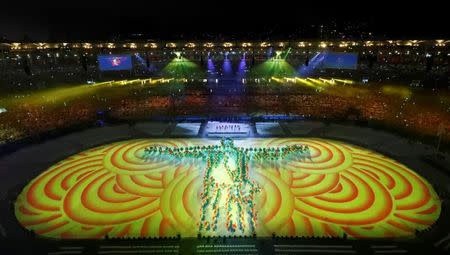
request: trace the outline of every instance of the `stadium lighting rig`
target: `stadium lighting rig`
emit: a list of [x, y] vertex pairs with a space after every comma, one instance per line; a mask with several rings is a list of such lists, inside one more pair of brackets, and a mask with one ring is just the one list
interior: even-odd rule
[[281, 59], [281, 57], [282, 51], [275, 51], [275, 55], [274, 59]]
[[176, 59], [181, 60], [182, 59], [181, 54], [181, 52], [178, 51], [174, 52], [174, 53], [176, 57]]

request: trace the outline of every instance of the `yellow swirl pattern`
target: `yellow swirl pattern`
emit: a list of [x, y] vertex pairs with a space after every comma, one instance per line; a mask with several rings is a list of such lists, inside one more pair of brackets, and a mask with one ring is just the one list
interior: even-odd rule
[[[92, 149], [67, 158], [48, 169], [27, 185], [18, 197], [15, 208], [17, 218], [24, 227], [44, 236], [58, 238], [102, 238], [107, 235], [111, 237], [152, 237], [181, 235], [189, 238], [197, 234], [200, 210], [201, 183], [205, 164], [199, 159], [170, 160], [165, 157], [142, 160], [144, 148], [148, 146], [161, 146], [180, 147], [214, 144], [218, 141], [200, 139], [142, 139], [116, 143]], [[263, 188], [255, 200], [258, 213], [257, 234], [263, 236], [274, 233], [284, 236], [342, 236], [345, 232], [349, 237], [360, 238], [413, 236], [415, 231], [426, 228], [435, 222], [440, 214], [441, 207], [439, 199], [430, 184], [405, 166], [391, 159], [364, 149], [340, 142], [320, 139], [272, 138], [266, 139], [250, 139], [237, 142], [241, 147], [280, 147], [297, 144], [309, 145], [312, 159], [300, 160], [293, 157], [280, 162], [268, 161], [255, 161], [250, 164], [250, 176]]]

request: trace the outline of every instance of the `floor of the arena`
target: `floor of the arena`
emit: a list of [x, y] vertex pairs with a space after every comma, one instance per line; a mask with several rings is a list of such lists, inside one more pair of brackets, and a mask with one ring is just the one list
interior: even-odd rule
[[[246, 158], [247, 178], [236, 178], [232, 171], [219, 165], [213, 167], [203, 157], [170, 158], [155, 156], [143, 159], [145, 148], [152, 146], [176, 148], [204, 148], [220, 144], [220, 139], [205, 136], [206, 123], [150, 122], [106, 126], [77, 132], [29, 145], [15, 151], [3, 154], [0, 159], [1, 230], [3, 240], [32, 240], [39, 250], [53, 254], [130, 254], [134, 253], [219, 254], [328, 254], [384, 254], [401, 253], [414, 254], [429, 250], [437, 254], [450, 250], [449, 216], [445, 205], [450, 189], [449, 157], [443, 153], [437, 158], [435, 148], [385, 131], [348, 124], [327, 124], [316, 121], [298, 121], [294, 122], [251, 122], [248, 137], [234, 138], [235, 148], [281, 148], [292, 145], [307, 145], [310, 150], [310, 157], [266, 158], [258, 159]], [[258, 187], [256, 191], [235, 195], [233, 187], [244, 187], [251, 182]], [[220, 145], [214, 155], [209, 151], [206, 157], [230, 157], [229, 151], [221, 155]], [[236, 156], [235, 160], [234, 168], [243, 162], [241, 157]], [[131, 238], [147, 239], [129, 243]], [[22, 254], [24, 248], [13, 244]], [[77, 240], [86, 238], [100, 240]]]

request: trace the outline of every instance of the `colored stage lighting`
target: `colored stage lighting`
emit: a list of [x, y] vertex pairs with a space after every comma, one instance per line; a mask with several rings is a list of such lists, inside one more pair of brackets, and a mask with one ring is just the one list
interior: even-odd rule
[[275, 51], [275, 55], [276, 54], [274, 59], [281, 59], [281, 57], [282, 51]]
[[272, 59], [268, 60], [257, 66], [251, 70], [251, 74], [255, 77], [267, 77], [265, 78], [276, 77], [280, 78], [283, 77], [293, 77], [297, 74], [295, 70], [287, 61], [282, 58], [276, 59]]
[[189, 78], [202, 77], [202, 71], [198, 65], [188, 59], [181, 56], [181, 52], [178, 52], [180, 57], [179, 59], [178, 56], [171, 61], [163, 68], [163, 74], [170, 78]]

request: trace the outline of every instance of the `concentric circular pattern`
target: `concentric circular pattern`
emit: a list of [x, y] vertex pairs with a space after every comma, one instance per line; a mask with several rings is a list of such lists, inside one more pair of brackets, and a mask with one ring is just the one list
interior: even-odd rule
[[[165, 157], [155, 157], [149, 160], [142, 159], [144, 147], [157, 145], [179, 147], [198, 145], [218, 144], [218, 141], [199, 139], [153, 139], [120, 142], [86, 151], [70, 157], [47, 170], [27, 185], [17, 199], [16, 215], [20, 223], [28, 229], [32, 229], [39, 235], [58, 238], [86, 238], [154, 236], [195, 236], [198, 229], [201, 185], [205, 163], [198, 159], [171, 160]], [[307, 144], [311, 151], [311, 159], [301, 160], [294, 156], [280, 161], [255, 161], [250, 164], [250, 177], [256, 180], [262, 188], [256, 202], [258, 213], [257, 234], [262, 236], [274, 233], [285, 236], [342, 236], [345, 232], [349, 237], [361, 238], [401, 236], [413, 236], [415, 231], [426, 228], [436, 221], [440, 213], [440, 202], [431, 185], [404, 165], [378, 154], [340, 142], [318, 139], [250, 139], [237, 142], [238, 146], [275, 147], [297, 144]]]

